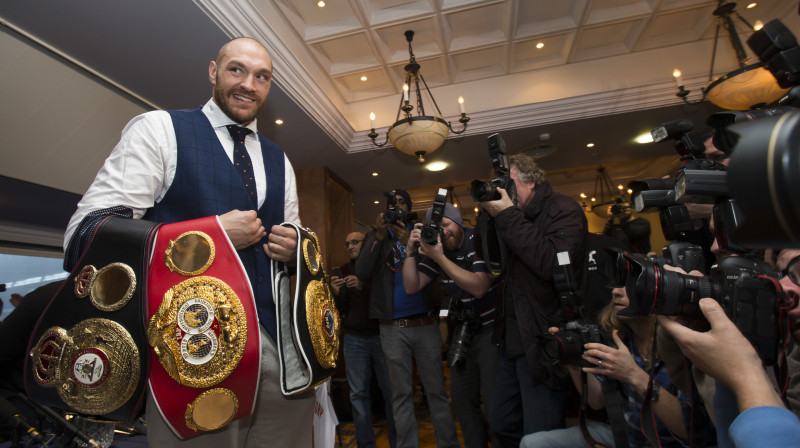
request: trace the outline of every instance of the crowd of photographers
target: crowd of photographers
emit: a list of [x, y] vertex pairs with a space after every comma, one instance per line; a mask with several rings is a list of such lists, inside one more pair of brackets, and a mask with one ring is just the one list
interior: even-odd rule
[[[800, 208], [793, 193], [799, 175], [800, 112], [793, 105], [800, 101], [800, 46], [782, 23], [773, 20], [747, 42], [788, 93], [778, 107], [715, 113], [707, 121], [708, 129], [697, 133], [688, 119], [665, 123], [652, 131], [655, 142], [672, 142], [681, 159], [681, 167], [669, 177], [631, 181], [632, 203], [614, 203], [603, 236], [589, 235], [584, 211], [576, 202], [552, 190], [543, 171], [527, 155], [506, 156], [502, 137], [497, 133], [487, 139], [494, 179], [472, 181], [471, 194], [481, 209], [475, 229], [466, 227], [458, 210], [446, 201], [446, 190], [440, 190], [423, 226], [411, 215], [411, 199], [404, 190], [387, 191], [387, 210], [379, 216], [353, 268], [359, 280], [372, 284], [368, 317], [379, 320], [380, 343], [388, 366], [398, 447], [419, 446], [413, 403], [414, 362], [427, 396], [438, 446], [458, 446], [443, 377], [437, 316], [449, 316], [451, 344], [447, 359], [452, 379], [450, 397], [467, 446], [525, 447], [632, 446], [716, 447], [800, 446], [800, 314], [800, 235]], [[649, 251], [650, 223], [633, 215], [657, 209], [667, 245], [659, 256]], [[566, 414], [578, 408], [578, 425], [564, 429]], [[590, 409], [606, 409], [596, 420]]]

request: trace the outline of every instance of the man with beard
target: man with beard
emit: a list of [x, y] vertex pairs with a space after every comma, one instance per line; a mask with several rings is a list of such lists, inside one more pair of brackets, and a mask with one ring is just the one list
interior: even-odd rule
[[297, 235], [293, 229], [280, 226], [283, 221], [299, 223], [296, 183], [292, 167], [281, 148], [258, 134], [256, 117], [264, 108], [272, 81], [272, 62], [265, 47], [252, 38], [236, 38], [225, 44], [209, 64], [208, 75], [213, 88], [213, 97], [202, 108], [189, 111], [153, 111], [134, 117], [124, 129], [121, 138], [81, 201], [69, 224], [65, 237], [65, 269], [71, 270], [98, 224], [109, 215], [167, 223], [217, 216], [246, 270], [255, 299], [260, 329], [262, 360], [258, 395], [252, 415], [235, 421], [220, 429], [183, 442], [174, 436], [148, 394], [147, 416], [149, 444], [160, 447], [184, 444], [212, 447], [273, 446], [311, 446], [312, 422], [315, 401], [313, 390], [287, 400], [281, 393], [278, 355], [275, 342], [277, 322], [271, 290], [270, 259], [287, 262], [295, 257]]
[[386, 365], [383, 355], [379, 333], [378, 320], [369, 318], [370, 286], [353, 275], [356, 260], [360, 253], [365, 237], [363, 233], [353, 232], [346, 236], [345, 246], [351, 259], [331, 276], [331, 287], [336, 300], [337, 309], [342, 317], [343, 341], [346, 374], [350, 391], [350, 400], [356, 432], [358, 448], [375, 448], [375, 440], [371, 419], [370, 385], [373, 371], [384, 400], [387, 430], [390, 447], [395, 448], [397, 436], [393, 419], [391, 393]]
[[501, 447], [518, 447], [523, 434], [563, 427], [566, 396], [567, 374], [557, 366], [546, 365], [540, 360], [539, 337], [551, 327], [560, 327], [568, 319], [555, 287], [553, 275], [558, 266], [557, 254], [567, 251], [577, 277], [582, 274], [586, 248], [587, 222], [584, 212], [576, 201], [553, 191], [544, 172], [530, 156], [517, 154], [509, 158], [509, 177], [514, 183], [518, 198], [515, 204], [505, 190], [498, 187], [501, 199], [479, 203], [482, 209], [492, 217], [498, 233], [510, 251], [509, 261], [502, 268], [504, 279], [501, 311], [495, 333], [501, 344], [496, 385], [492, 403], [489, 408], [489, 423]]
[[[441, 233], [436, 244], [430, 245], [421, 240], [421, 223], [409, 235], [409, 247], [419, 247], [420, 257], [408, 256], [403, 265], [403, 282], [407, 293], [417, 293], [441, 275], [443, 286], [452, 299], [461, 302], [455, 307], [461, 309], [453, 316], [455, 325], [468, 325], [468, 332], [471, 337], [471, 343], [465, 342], [466, 358], [461, 365], [451, 366], [451, 397], [455, 413], [461, 424], [465, 446], [479, 448], [487, 446], [488, 439], [481, 407], [481, 398], [487, 407], [491, 400], [497, 370], [498, 350], [491, 340], [494, 327], [496, 296], [488, 266], [484, 261], [476, 258], [473, 243], [474, 229], [465, 227], [460, 212], [450, 203], [446, 202], [441, 223]], [[427, 214], [427, 222], [431, 221], [432, 209]], [[454, 335], [452, 344], [458, 344]]]

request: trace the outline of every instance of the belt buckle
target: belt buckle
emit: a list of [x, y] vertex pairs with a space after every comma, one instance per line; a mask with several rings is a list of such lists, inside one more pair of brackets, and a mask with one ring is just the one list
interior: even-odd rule
[[408, 324], [409, 320], [407, 319], [398, 319], [396, 322], [396, 326], [399, 328], [403, 328], [408, 327]]

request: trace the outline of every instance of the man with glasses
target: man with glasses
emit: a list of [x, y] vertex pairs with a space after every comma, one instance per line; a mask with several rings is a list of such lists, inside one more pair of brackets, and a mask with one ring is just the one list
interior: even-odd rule
[[370, 285], [362, 281], [353, 274], [356, 260], [359, 256], [365, 236], [359, 232], [352, 232], [346, 236], [345, 247], [350, 257], [349, 262], [334, 270], [331, 275], [331, 285], [342, 320], [345, 366], [357, 442], [359, 448], [375, 448], [375, 441], [371, 419], [370, 385], [373, 370], [385, 403], [385, 413], [390, 447], [395, 448], [397, 436], [393, 419], [391, 393], [386, 365], [383, 356], [379, 334], [378, 321], [368, 317], [370, 301]]
[[460, 447], [448, 396], [444, 384], [444, 375], [442, 363], [442, 339], [438, 325], [438, 305], [425, 300], [422, 293], [408, 294], [403, 287], [402, 268], [406, 256], [411, 224], [405, 221], [391, 219], [391, 215], [408, 215], [412, 207], [411, 198], [406, 191], [398, 189], [388, 194], [389, 198], [387, 212], [377, 215], [376, 230], [369, 232], [365, 239], [362, 254], [356, 262], [355, 273], [360, 279], [373, 281], [369, 316], [380, 320], [380, 338], [388, 369], [392, 393], [393, 413], [398, 435], [398, 447], [419, 447], [419, 434], [414, 408], [414, 361], [427, 398], [437, 446], [441, 448]]

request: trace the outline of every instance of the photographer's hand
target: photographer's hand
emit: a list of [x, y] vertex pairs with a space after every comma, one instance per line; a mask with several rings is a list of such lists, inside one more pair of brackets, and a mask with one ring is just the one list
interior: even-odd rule
[[423, 225], [422, 223], [416, 223], [413, 229], [410, 231], [407, 242], [407, 247], [406, 254], [408, 258], [415, 255], [419, 246], [421, 235], [421, 229]]
[[479, 204], [482, 209], [488, 213], [492, 217], [494, 217], [502, 211], [510, 207], [514, 207], [514, 204], [509, 197], [507, 191], [501, 188], [497, 188], [497, 191], [500, 193], [501, 197], [500, 199], [493, 201], [480, 202]]
[[376, 223], [375, 228], [376, 226], [376, 234], [375, 232], [376, 239], [381, 240], [385, 239], [387, 235], [387, 225], [384, 221], [383, 217], [384, 215], [383, 213], [379, 213], [377, 217]]
[[340, 277], [336, 276], [331, 276], [330, 281], [331, 287], [333, 294], [337, 296], [340, 294], [341, 288], [345, 284], [345, 280]]
[[614, 330], [612, 337], [618, 348], [614, 348], [600, 343], [588, 343], [584, 346], [585, 350], [582, 356], [583, 359], [592, 364], [598, 366], [593, 368], [585, 367], [583, 369], [586, 373], [591, 373], [605, 375], [632, 385], [636, 387], [647, 386], [649, 379], [649, 375], [641, 368], [636, 363], [632, 355], [625, 344], [619, 337], [618, 330]]
[[712, 328], [707, 332], [697, 332], [663, 316], [658, 316], [659, 325], [671, 334], [683, 352], [697, 367], [727, 386], [736, 393], [740, 411], [757, 406], [783, 406], [782, 402], [770, 384], [758, 354], [750, 343], [727, 316], [719, 303], [709, 298], [700, 299], [699, 306]]
[[388, 224], [392, 232], [396, 239], [402, 244], [407, 247], [408, 246], [409, 232], [405, 223], [400, 223], [400, 225], [396, 224]]

